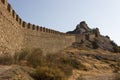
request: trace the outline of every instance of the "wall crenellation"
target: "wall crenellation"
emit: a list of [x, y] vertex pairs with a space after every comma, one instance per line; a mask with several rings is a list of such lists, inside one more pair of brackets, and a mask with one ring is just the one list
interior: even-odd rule
[[15, 12], [16, 11], [12, 10], [12, 15], [14, 19], [15, 16]]
[[11, 14], [12, 10], [11, 5], [8, 3], [7, 9]]
[[[7, 0], [0, 0], [0, 54], [5, 52], [6, 51], [8, 53], [15, 53], [16, 51], [20, 51], [21, 49], [28, 48], [30, 49], [35, 48], [40, 48], [44, 51], [42, 52], [48, 53], [55, 52], [63, 49], [71, 45], [72, 45], [73, 42], [80, 42], [81, 40], [85, 40], [85, 35], [68, 34], [51, 29], [45, 27], [32, 24], [23, 20], [20, 17], [15, 11], [9, 3], [7, 3]], [[91, 36], [90, 39], [94, 37], [95, 36]]]
[[[3, 3], [5, 9], [6, 8], [9, 13], [13, 17], [13, 19], [15, 19], [20, 25], [22, 25], [24, 29], [26, 25], [28, 24], [28, 27], [27, 27], [28, 29], [32, 29], [33, 30], [37, 29], [36, 31], [39, 31], [38, 28], [35, 28], [40, 26], [37, 26], [33, 24], [33, 26], [31, 26], [32, 24], [31, 23], [27, 23], [28, 22], [22, 21], [22, 19], [19, 16], [11, 6], [9, 3], [7, 3], [7, 0], [1, 0], [2, 3]], [[41, 32], [47, 32], [47, 33], [56, 33], [59, 34], [59, 32], [58, 31], [52, 30], [52, 31], [49, 31], [50, 30], [44, 27], [42, 27], [43, 29], [41, 29], [41, 26], [40, 27], [41, 30], [40, 30]], [[30, 25], [30, 28], [29, 25]], [[32, 28], [31, 28], [32, 27]]]

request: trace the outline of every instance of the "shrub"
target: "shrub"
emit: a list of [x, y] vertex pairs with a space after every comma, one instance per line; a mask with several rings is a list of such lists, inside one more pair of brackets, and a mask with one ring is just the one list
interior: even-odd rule
[[46, 66], [47, 67], [39, 67], [37, 68], [35, 73], [32, 75], [35, 80], [65, 80], [65, 76], [64, 73], [57, 68], [50, 68]]
[[120, 52], [120, 47], [116, 46], [113, 46], [114, 53], [115, 52], [117, 53]]
[[64, 58], [62, 59], [61, 59], [64, 64], [67, 64], [72, 67], [76, 69], [80, 69], [81, 70], [85, 68], [85, 66], [80, 63], [81, 62], [74, 58]]
[[98, 46], [97, 41], [93, 41], [92, 43], [93, 49], [95, 49], [99, 48], [99, 44]]
[[23, 49], [21, 52], [17, 53], [15, 53], [14, 58], [14, 63], [18, 63], [19, 62], [22, 60], [26, 60], [26, 58], [30, 51], [27, 49]]
[[66, 76], [70, 76], [72, 74], [72, 70], [75, 69], [77, 69], [82, 70], [86, 68], [82, 63], [81, 65], [81, 62], [77, 59], [69, 56], [65, 54], [60, 54], [62, 55], [56, 54], [52, 54], [50, 55], [51, 54], [47, 55], [47, 59], [48, 63], [52, 63], [50, 65], [56, 66], [57, 67], [62, 70], [65, 74]]
[[8, 65], [13, 64], [14, 59], [13, 58], [12, 56], [7, 54], [8, 55], [1, 55], [0, 58], [0, 64], [4, 65]]
[[65, 72], [66, 75], [68, 76], [72, 74], [72, 70], [75, 69], [81, 70], [85, 70], [86, 68], [77, 58], [69, 57], [64, 57], [60, 58], [61, 65], [62, 65], [64, 66], [59, 66], [60, 69]]
[[19, 55], [18, 60], [25, 60], [26, 58], [26, 56], [31, 52], [27, 49], [24, 49], [24, 51], [23, 49]]
[[60, 70], [64, 72], [66, 76], [68, 76], [72, 74], [73, 67], [69, 65], [64, 63], [63, 61], [64, 55], [63, 54], [59, 55], [60, 54], [48, 54], [46, 58], [47, 58], [47, 62], [48, 62], [50, 67], [54, 67], [52, 66], [56, 67], [55, 66], [59, 68]]
[[65, 74], [68, 78], [71, 74], [72, 75], [73, 66], [72, 68], [70, 65], [66, 64], [60, 64], [62, 65], [57, 65], [58, 68], [65, 73]]
[[18, 64], [21, 60], [25, 60], [27, 55], [28, 55], [29, 51], [26, 49], [25, 49], [21, 51], [22, 52], [16, 53], [13, 55], [8, 54], [8, 53], [1, 55], [0, 56], [0, 64], [8, 65], [13, 64]]
[[28, 54], [27, 59], [28, 63], [33, 67], [37, 67], [38, 66], [43, 65], [44, 61], [44, 57], [41, 49], [37, 48], [35, 49], [34, 49]]

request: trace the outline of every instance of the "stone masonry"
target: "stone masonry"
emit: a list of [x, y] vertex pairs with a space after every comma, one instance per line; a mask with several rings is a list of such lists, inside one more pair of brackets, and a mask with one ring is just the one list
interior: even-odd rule
[[61, 33], [61, 32], [46, 28], [41, 26], [37, 26], [33, 24], [23, 21], [15, 11], [16, 10], [13, 10], [11, 6], [7, 1], [8, 0], [0, 0], [0, 54], [6, 54], [8, 53], [12, 55], [17, 52], [18, 52], [23, 49], [26, 48], [30, 49], [35, 48], [40, 48], [42, 49], [44, 53], [52, 53], [57, 52], [64, 49], [69, 46], [72, 45], [73, 42], [78, 42], [82, 40], [85, 40], [84, 37], [85, 39], [84, 35], [69, 34]]

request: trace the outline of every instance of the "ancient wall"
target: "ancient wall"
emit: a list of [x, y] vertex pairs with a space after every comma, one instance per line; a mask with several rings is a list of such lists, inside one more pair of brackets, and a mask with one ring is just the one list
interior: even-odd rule
[[19, 19], [19, 17], [16, 16], [18, 15], [14, 12], [14, 15], [13, 13], [14, 9], [13, 11], [10, 5], [11, 4], [8, 4], [6, 0], [0, 0], [0, 54], [1, 54], [5, 53], [3, 54], [11, 53], [11, 54], [15, 52], [16, 51], [17, 51], [21, 50], [23, 43], [23, 37], [24, 39], [23, 34], [23, 33], [20, 23], [19, 25], [19, 21], [18, 22], [17, 18]]
[[33, 25], [35, 24], [28, 23], [24, 21], [16, 14], [15, 10], [12, 9], [10, 4], [7, 3], [7, 0], [0, 0], [0, 54], [10, 53], [12, 54], [16, 52], [19, 52], [21, 49], [26, 48], [30, 49], [33, 48], [40, 48], [42, 49], [44, 53], [49, 53], [56, 52], [65, 48], [71, 45], [76, 39], [74, 35], [68, 35], [54, 30], [48, 29], [44, 27]]
[[41, 32], [39, 27], [38, 31], [34, 30], [32, 30], [32, 27], [28, 29], [27, 28], [28, 25], [27, 25], [24, 30], [25, 34], [25, 36], [24, 40], [25, 38], [24, 43], [25, 41], [24, 45], [25, 47], [31, 49], [36, 48], [40, 48], [42, 49], [44, 53], [52, 53], [57, 52], [64, 49], [65, 48], [69, 46], [74, 42], [75, 42], [75, 36], [62, 34], [62, 33], [52, 31], [54, 32], [52, 33], [48, 30], [50, 29], [43, 28], [41, 27], [43, 31], [42, 30]]

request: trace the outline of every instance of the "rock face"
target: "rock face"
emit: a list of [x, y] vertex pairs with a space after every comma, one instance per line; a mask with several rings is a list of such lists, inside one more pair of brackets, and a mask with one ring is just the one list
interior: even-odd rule
[[109, 40], [111, 39], [105, 36], [101, 35], [99, 29], [97, 28], [92, 29], [88, 27], [87, 23], [85, 21], [81, 21], [83, 22], [79, 22], [81, 23], [77, 25], [75, 29], [75, 30], [67, 32], [67, 34], [71, 34], [84, 35], [85, 36], [85, 40], [82, 40], [82, 44], [87, 45], [92, 48], [99, 48], [110, 51], [114, 51], [113, 47], [115, 46], [110, 43], [113, 41]]
[[76, 34], [80, 34], [90, 31], [90, 29], [87, 25], [85, 21], [80, 22], [78, 25], [77, 25], [75, 30], [67, 32], [67, 33]]

